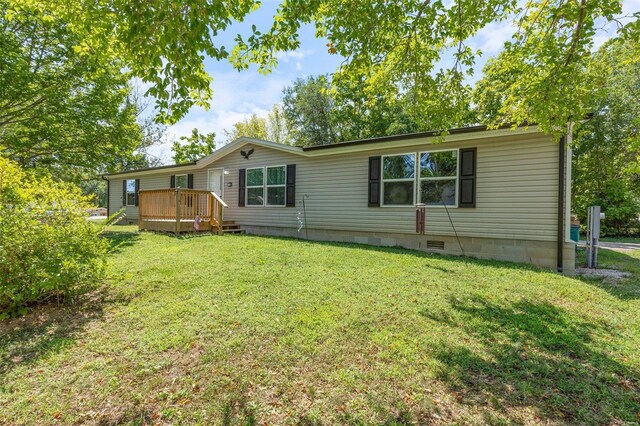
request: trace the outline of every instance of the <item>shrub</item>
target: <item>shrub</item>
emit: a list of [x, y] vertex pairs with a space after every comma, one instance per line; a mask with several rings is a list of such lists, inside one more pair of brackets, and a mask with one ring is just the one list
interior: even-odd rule
[[25, 312], [29, 305], [50, 300], [63, 301], [100, 279], [103, 273], [107, 242], [99, 235], [100, 230], [87, 220], [86, 208], [89, 207], [88, 198], [82, 195], [79, 189], [73, 185], [56, 181], [49, 176], [24, 171], [14, 162], [0, 157], [0, 319], [9, 316]]

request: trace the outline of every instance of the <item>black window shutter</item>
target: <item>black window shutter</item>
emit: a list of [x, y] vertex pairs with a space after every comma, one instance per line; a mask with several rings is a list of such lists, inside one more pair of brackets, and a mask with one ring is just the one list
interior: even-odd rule
[[175, 188], [176, 186], [176, 180], [175, 175], [171, 175], [170, 178], [170, 188]]
[[140, 183], [140, 179], [136, 179], [135, 182], [135, 206], [138, 206], [139, 204], [139, 197]]
[[380, 207], [380, 185], [381, 159], [380, 155], [375, 157], [369, 157], [369, 165], [368, 188], [368, 207]]
[[465, 208], [472, 208], [476, 207], [476, 191], [477, 157], [477, 148], [468, 148], [464, 149], [460, 149], [460, 162], [459, 166], [460, 170], [459, 185], [459, 198], [458, 207]]
[[245, 197], [246, 175], [246, 169], [240, 169], [239, 172], [239, 180], [238, 184], [239, 188], [238, 201], [238, 206], [240, 207], [244, 207], [245, 205]]
[[127, 196], [126, 187], [127, 179], [123, 180], [122, 197], [122, 206], [126, 206], [127, 202]]
[[295, 207], [295, 194], [296, 172], [296, 164], [291, 164], [286, 166], [286, 207]]
[[194, 187], [194, 175], [192, 174], [188, 174], [187, 176], [188, 180], [187, 187], [189, 189], [193, 189]]

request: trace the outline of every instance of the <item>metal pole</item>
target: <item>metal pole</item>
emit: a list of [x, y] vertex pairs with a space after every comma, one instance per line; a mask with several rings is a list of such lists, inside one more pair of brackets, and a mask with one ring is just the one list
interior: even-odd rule
[[304, 225], [306, 238], [307, 242], [309, 239], [308, 235], [307, 218], [306, 212], [305, 199], [309, 196], [306, 194], [304, 194], [302, 198], [303, 211], [304, 219]]
[[592, 268], [592, 259], [591, 255], [592, 249], [592, 241], [591, 237], [592, 233], [592, 207], [589, 207], [587, 214], [587, 228], [585, 244], [586, 250], [586, 258], [587, 268]]
[[593, 206], [592, 219], [593, 217], [592, 242], [592, 262], [593, 268], [597, 268], [598, 253], [600, 230], [600, 225], [601, 211], [600, 206]]
[[602, 216], [600, 206], [592, 206], [588, 208], [587, 225], [586, 252], [587, 268], [597, 268], [598, 251], [600, 231], [600, 221]]

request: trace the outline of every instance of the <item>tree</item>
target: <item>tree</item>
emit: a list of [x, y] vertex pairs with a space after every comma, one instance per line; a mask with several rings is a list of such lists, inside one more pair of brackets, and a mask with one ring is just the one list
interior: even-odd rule
[[91, 205], [74, 185], [54, 179], [45, 171], [24, 170], [15, 162], [0, 157], [0, 233], [2, 240], [0, 247], [0, 320], [17, 313], [24, 313], [33, 303], [51, 300], [62, 301], [96, 285], [104, 278], [105, 257], [108, 247], [107, 241], [99, 235], [101, 230], [87, 220], [86, 211]]
[[195, 161], [211, 153], [215, 150], [215, 133], [201, 134], [198, 130], [194, 128], [190, 137], [184, 136], [180, 137], [178, 141], [173, 141], [172, 150], [174, 152], [173, 159], [176, 164]]
[[[296, 144], [305, 145], [328, 144], [347, 140], [351, 140], [437, 129], [435, 122], [425, 113], [418, 123], [413, 119], [416, 93], [412, 90], [407, 92], [390, 94], [381, 92], [365, 93], [365, 86], [363, 80], [353, 79], [346, 85], [333, 86], [326, 76], [312, 77], [305, 80], [300, 79], [283, 91], [283, 109], [292, 139]], [[460, 126], [473, 121], [471, 111], [466, 109], [465, 121], [454, 123]]]
[[132, 74], [151, 86], [147, 94], [155, 97], [160, 120], [174, 122], [186, 114], [192, 105], [207, 107], [212, 94], [210, 86], [211, 80], [204, 67], [205, 55], [220, 60], [229, 56], [228, 46], [217, 44], [216, 37], [235, 21], [240, 21], [259, 6], [255, 0], [230, 0], [223, 3], [205, 0], [142, 2], [133, 3], [122, 0], [82, 0], [70, 2], [66, 0], [7, 0], [9, 16], [13, 19], [38, 11], [45, 11], [50, 18], [75, 23], [70, 28], [80, 40], [73, 48], [85, 55], [104, 60], [120, 59]]
[[533, 122], [549, 133], [559, 136], [565, 131], [567, 122], [572, 121], [578, 122], [590, 111], [595, 93], [589, 86], [587, 71], [590, 62], [594, 36], [598, 23], [598, 18], [612, 20], [614, 14], [619, 14], [621, 5], [618, 1], [596, 1], [582, 0], [554, 2], [528, 2], [527, 12], [519, 21], [519, 27], [512, 41], [505, 44], [505, 48], [495, 60], [489, 61], [484, 71], [484, 81], [479, 84], [476, 97], [484, 108], [480, 115], [492, 125]]
[[587, 71], [590, 86], [596, 88], [591, 106], [594, 115], [575, 133], [573, 175], [573, 206], [584, 224], [586, 221], [587, 208], [592, 205], [600, 205], [606, 214], [606, 218], [603, 222], [604, 232], [621, 235], [639, 231], [638, 226], [638, 218], [640, 214], [640, 102], [640, 61], [633, 43], [616, 40], [606, 44], [595, 53]]
[[422, 130], [434, 130], [433, 124], [425, 117], [429, 114], [424, 113], [419, 123], [411, 117], [415, 116], [412, 110], [416, 104], [413, 98], [413, 90], [405, 93], [385, 93], [381, 91], [365, 91], [365, 82], [361, 79], [352, 79], [348, 84], [343, 80], [341, 84], [333, 88], [331, 93], [334, 99], [333, 121], [340, 124], [340, 133], [343, 140], [354, 140], [389, 135], [410, 133]]
[[113, 159], [130, 155], [138, 145], [141, 137], [140, 129], [136, 121], [137, 110], [135, 104], [129, 102], [129, 75], [122, 72], [123, 64], [116, 60], [107, 61], [103, 58], [79, 54], [75, 48], [81, 41], [70, 29], [68, 22], [52, 18], [43, 11], [26, 11], [18, 15], [10, 15], [6, 2], [0, 0], [0, 56], [3, 62], [0, 73], [0, 154], [17, 162], [25, 168], [44, 167], [69, 180], [77, 180], [87, 173], [103, 170]]
[[268, 139], [267, 124], [267, 120], [254, 114], [243, 120], [235, 123], [230, 131], [224, 130], [227, 144], [241, 137], [249, 137], [264, 140]]
[[[505, 111], [512, 122], [534, 118], [547, 132], [558, 133], [557, 127], [573, 117], [582, 117], [588, 93], [581, 90], [584, 81], [580, 72], [598, 25], [616, 21], [622, 11], [619, 0], [527, 0], [455, 0], [450, 2], [414, 0], [399, 2], [334, 0], [286, 1], [281, 3], [269, 29], [265, 31], [254, 26], [250, 36], [236, 36], [233, 43], [226, 45], [217, 36], [260, 6], [258, 0], [228, 0], [223, 3], [199, 0], [130, 3], [124, 0], [7, 0], [12, 17], [28, 11], [46, 10], [49, 15], [74, 23], [72, 30], [81, 38], [76, 49], [89, 55], [120, 59], [133, 74], [151, 85], [148, 94], [156, 97], [161, 120], [176, 121], [193, 105], [207, 106], [212, 94], [210, 76], [204, 71], [205, 56], [220, 60], [229, 59], [237, 69], [245, 69], [254, 63], [262, 73], [270, 72], [277, 63], [277, 53], [298, 48], [300, 44], [299, 30], [304, 24], [315, 23], [318, 36], [329, 38], [328, 51], [346, 58], [333, 80], [334, 86], [356, 77], [364, 80], [366, 91], [402, 92], [411, 89], [416, 91], [417, 113], [413, 118], [417, 123], [426, 111], [431, 124], [443, 130], [463, 120], [471, 88], [466, 79], [471, 74], [476, 58], [482, 53], [469, 47], [469, 39], [490, 23], [516, 18], [518, 29], [513, 41], [506, 46], [505, 62], [495, 71], [512, 75], [511, 84], [505, 86]], [[638, 41], [640, 24], [634, 21], [623, 28], [620, 35]]]
[[[326, 0], [309, 2], [288, 1], [281, 4], [273, 25], [268, 32], [255, 31], [249, 38], [240, 38], [232, 59], [242, 67], [257, 62], [264, 71], [270, 68], [276, 51], [298, 47], [299, 22], [315, 22], [318, 35], [329, 38], [328, 51], [346, 58], [333, 79], [334, 86], [349, 86], [355, 78], [363, 81], [365, 94], [380, 92], [395, 94], [413, 91], [416, 108], [412, 109], [412, 118], [421, 128], [426, 124], [437, 129], [446, 129], [466, 119], [471, 88], [467, 78], [473, 74], [473, 65], [481, 52], [470, 48], [468, 40], [488, 24], [516, 18], [517, 30], [498, 60], [491, 63], [489, 71], [501, 76], [499, 91], [503, 97], [501, 114], [491, 125], [512, 121], [515, 125], [531, 120], [540, 124], [542, 130], [557, 136], [564, 131], [568, 120], [581, 118], [587, 110], [590, 94], [585, 85], [584, 70], [596, 30], [603, 22], [614, 22], [621, 13], [621, 3], [616, 0], [572, 0], [544, 1], [490, 0], [481, 2], [477, 0], [380, 2], [366, 1]], [[639, 24], [628, 24], [620, 35], [637, 40]]]
[[338, 127], [333, 119], [334, 101], [330, 93], [330, 84], [326, 76], [311, 76], [306, 79], [297, 79], [292, 86], [284, 88], [282, 101], [284, 113], [293, 139], [297, 144], [314, 145], [331, 144], [342, 140]]
[[292, 141], [285, 115], [281, 106], [276, 104], [269, 113], [266, 120], [267, 136], [266, 135], [267, 140], [283, 144], [291, 144]]
[[[106, 164], [101, 164], [97, 170], [93, 169], [86, 170], [77, 175], [73, 180], [80, 188], [84, 194], [91, 198], [99, 207], [107, 207], [107, 182], [101, 178], [102, 174], [159, 166], [163, 161], [150, 153], [150, 148], [163, 142], [166, 130], [166, 126], [154, 120], [151, 115], [145, 114], [150, 104], [150, 100], [141, 95], [140, 90], [134, 87], [129, 96], [129, 103], [136, 105], [137, 122], [140, 132], [140, 138], [131, 150], [121, 151], [112, 157], [108, 158]], [[71, 177], [62, 173], [59, 178], [69, 181]]]
[[281, 107], [277, 104], [272, 107], [266, 118], [260, 117], [256, 114], [253, 114], [247, 118], [234, 124], [232, 130], [225, 130], [226, 143], [231, 142], [241, 137], [247, 137], [275, 142], [283, 144], [291, 144], [288, 125], [284, 114]]

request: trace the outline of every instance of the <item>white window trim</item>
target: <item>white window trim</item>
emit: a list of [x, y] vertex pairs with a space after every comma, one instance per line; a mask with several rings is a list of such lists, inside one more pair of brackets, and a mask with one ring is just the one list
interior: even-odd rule
[[224, 175], [225, 169], [223, 168], [211, 168], [207, 169], [207, 190], [210, 190], [210, 171], [215, 170], [221, 170], [222, 174], [221, 185], [221, 192], [220, 197], [224, 199], [224, 186], [225, 188], [224, 181]]
[[[257, 185], [249, 186], [248, 183], [248, 177], [247, 179], [247, 183], [245, 186], [245, 207], [266, 208], [277, 208], [286, 207], [286, 191], [287, 173], [287, 169], [286, 165], [268, 165], [270, 166], [255, 167], [247, 168], [245, 172], [247, 175], [249, 170], [263, 169], [263, 183], [261, 186]], [[285, 199], [283, 204], [276, 205], [268, 204], [267, 197], [267, 188], [274, 188], [277, 187], [285, 187]], [[284, 180], [284, 184], [272, 185], [267, 185], [267, 168], [284, 168], [285, 173]], [[263, 204], [259, 205], [248, 205], [248, 188], [258, 188], [262, 187], [263, 191]]]
[[[451, 180], [455, 179], [455, 205], [425, 205], [426, 208], [434, 208], [438, 209], [447, 208], [458, 208], [459, 189], [460, 159], [460, 148], [443, 149], [420, 151], [416, 152], [387, 154], [381, 156], [380, 173], [380, 203], [381, 207], [405, 208], [415, 208], [416, 204], [421, 202], [420, 182], [423, 180]], [[441, 177], [421, 178], [420, 156], [425, 153], [445, 152], [448, 151], [456, 151], [457, 160], [455, 177]], [[405, 155], [414, 155], [415, 160], [414, 171], [414, 178], [392, 179], [384, 179], [384, 159], [388, 157], [403, 156]], [[413, 186], [414, 204], [410, 205], [384, 204], [384, 182], [407, 182], [413, 180]]]
[[[178, 188], [184, 189], [188, 189], [188, 174], [178, 174], [176, 175], [175, 176], [175, 187]], [[180, 176], [185, 176], [187, 180], [187, 185], [184, 187], [179, 187], [178, 184], [178, 177], [182, 177]]]
[[[245, 207], [264, 207], [266, 203], [265, 193], [266, 171], [265, 167], [252, 167], [250, 168], [246, 168], [245, 173], [246, 178], [245, 191]], [[248, 202], [248, 194], [250, 188], [262, 188], [262, 195], [263, 203], [260, 205], [250, 205]], [[248, 185], [248, 175], [250, 170], [263, 170], [263, 180], [262, 185]]]
[[[125, 206], [130, 206], [135, 207], [135, 198], [136, 194], [135, 189], [133, 190], [135, 191], [128, 191], [128, 181], [133, 181], [134, 183], [134, 188], [135, 188], [135, 183], [136, 179], [125, 179], [125, 188], [127, 188], [127, 190], [125, 193]], [[128, 199], [128, 195], [130, 194], [134, 194], [134, 200], [133, 204], [129, 204]]]
[[[265, 193], [264, 200], [265, 202], [264, 207], [286, 207], [286, 193], [287, 173], [287, 169], [286, 165], [275, 165], [273, 166], [265, 166], [264, 180], [265, 186]], [[277, 188], [281, 187], [285, 188], [285, 195], [284, 199], [283, 204], [268, 204], [268, 188]], [[268, 170], [267, 169], [271, 168], [284, 168], [284, 184], [277, 184], [268, 185], [267, 181], [268, 177]]]
[[[416, 179], [418, 168], [418, 163], [417, 165], [418, 158], [415, 152], [408, 153], [402, 153], [383, 155], [381, 156], [380, 169], [380, 203], [381, 207], [395, 207], [408, 208], [406, 207], [414, 208], [416, 199]], [[404, 178], [384, 179], [384, 159], [390, 157], [404, 156], [407, 155], [414, 155], [414, 178]], [[400, 204], [384, 204], [384, 188], [385, 182], [410, 182], [410, 180], [413, 184], [413, 204], [408, 205]]]
[[[417, 162], [418, 173], [416, 174], [417, 180], [417, 199], [419, 203], [422, 203], [421, 196], [420, 184], [422, 181], [433, 180], [431, 181], [440, 180], [455, 180], [455, 204], [451, 205], [425, 205], [426, 208], [458, 208], [459, 175], [460, 149], [458, 148], [453, 148], [449, 149], [431, 150], [417, 152]], [[456, 176], [438, 177], [431, 177], [421, 178], [421, 169], [420, 158], [423, 153], [447, 152], [449, 151], [456, 151]]]

